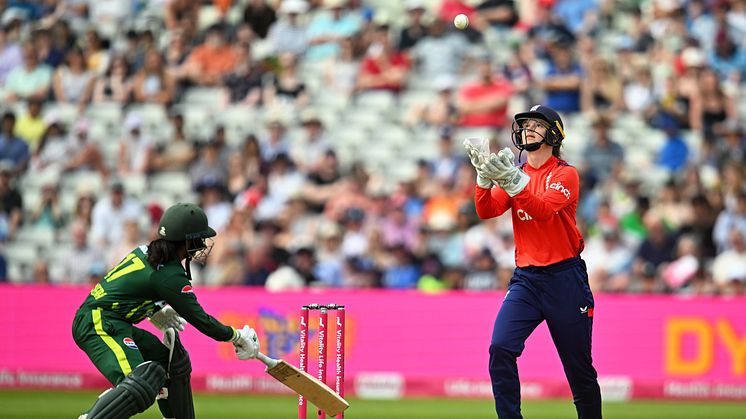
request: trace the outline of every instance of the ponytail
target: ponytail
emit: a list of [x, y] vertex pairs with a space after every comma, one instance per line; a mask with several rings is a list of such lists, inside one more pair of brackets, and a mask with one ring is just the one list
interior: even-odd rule
[[147, 256], [148, 263], [154, 268], [172, 261], [179, 261], [179, 248], [185, 244], [182, 242], [178, 242], [168, 241], [164, 239], [158, 239], [153, 241], [148, 245]]

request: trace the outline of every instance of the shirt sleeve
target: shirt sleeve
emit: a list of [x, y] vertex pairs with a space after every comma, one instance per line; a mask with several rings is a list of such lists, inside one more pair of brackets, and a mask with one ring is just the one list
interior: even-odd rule
[[532, 193], [527, 189], [525, 189], [513, 198], [518, 205], [530, 214], [535, 219], [539, 221], [547, 221], [569, 204], [576, 202], [578, 198], [579, 182], [579, 178], [576, 168], [569, 166], [565, 166], [553, 177], [549, 181], [547, 187], [544, 192], [538, 195]]
[[191, 285], [185, 274], [180, 275], [175, 273], [162, 275], [157, 271], [151, 275], [151, 282], [157, 293], [182, 317], [190, 324], [202, 333], [217, 341], [229, 341], [234, 337], [235, 331], [233, 327], [225, 325], [207, 313], [198, 302]]
[[511, 201], [509, 196], [505, 191], [498, 187], [487, 189], [477, 186], [476, 185], [475, 198], [475, 205], [477, 214], [480, 219], [487, 219], [499, 216], [509, 209], [511, 206]]

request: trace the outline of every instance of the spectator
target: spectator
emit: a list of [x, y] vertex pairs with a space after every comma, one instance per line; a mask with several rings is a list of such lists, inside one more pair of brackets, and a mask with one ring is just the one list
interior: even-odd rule
[[435, 178], [441, 181], [450, 183], [455, 181], [456, 175], [461, 162], [462, 158], [455, 153], [452, 142], [453, 131], [453, 127], [449, 125], [445, 125], [439, 130], [438, 155], [431, 160], [432, 169], [432, 173]]
[[743, 45], [739, 48], [734, 42], [726, 31], [721, 30], [715, 37], [715, 43], [714, 48], [710, 49], [708, 60], [718, 79], [740, 82], [744, 81], [744, 76], [746, 76], [746, 52], [743, 48]]
[[42, 192], [40, 201], [37, 207], [33, 209], [29, 220], [32, 225], [37, 228], [46, 229], [56, 231], [64, 226], [65, 218], [59, 200], [59, 187], [54, 180], [46, 180], [42, 186]]
[[320, 286], [329, 287], [342, 287], [344, 283], [343, 272], [344, 257], [342, 251], [342, 232], [339, 226], [335, 223], [326, 223], [319, 226], [318, 235], [320, 244], [317, 252], [317, 263], [314, 269], [314, 273], [318, 279]]
[[734, 120], [724, 122], [722, 129], [722, 134], [724, 138], [715, 145], [714, 154], [716, 167], [725, 167], [731, 163], [743, 166], [746, 161], [746, 138], [741, 124]]
[[720, 289], [722, 294], [732, 294], [737, 290], [742, 290], [746, 279], [746, 243], [743, 232], [738, 230], [731, 230], [728, 237], [729, 242], [726, 250], [718, 255], [715, 259], [712, 266], [713, 279]]
[[269, 30], [276, 21], [277, 20], [276, 11], [267, 2], [267, 0], [250, 0], [246, 6], [243, 13], [243, 22], [249, 25], [251, 29], [259, 38], [263, 39], [267, 37]]
[[604, 115], [609, 118], [614, 119], [624, 108], [623, 83], [615, 67], [612, 63], [601, 57], [596, 56], [591, 60], [590, 67], [587, 76], [583, 78], [582, 82], [581, 93], [581, 108], [583, 112], [592, 116]]
[[56, 68], [63, 63], [65, 56], [64, 51], [56, 46], [52, 38], [52, 33], [47, 29], [43, 28], [35, 31], [33, 35], [33, 43], [37, 53], [38, 60], [39, 62], [52, 68]]
[[746, 238], [746, 192], [742, 192], [736, 195], [734, 205], [728, 206], [720, 212], [716, 220], [713, 233], [713, 238], [719, 252], [728, 251], [731, 247], [731, 243], [730, 232], [735, 231], [739, 231]]
[[16, 136], [15, 131], [16, 119], [15, 114], [11, 111], [6, 111], [3, 115], [0, 124], [0, 160], [6, 160], [12, 163], [12, 169], [14, 173], [19, 173], [25, 170], [30, 157], [29, 146], [26, 142]]
[[505, 35], [519, 20], [514, 0], [485, 0], [480, 2], [476, 8], [479, 19], [483, 21], [486, 26], [482, 31], [485, 32], [488, 28], [496, 31], [498, 35]]
[[36, 52], [31, 44], [25, 44], [22, 49], [23, 65], [14, 67], [5, 80], [6, 100], [12, 103], [21, 100], [27, 100], [31, 99], [42, 100], [46, 100], [49, 94], [50, 87], [52, 76], [52, 71], [50, 67], [37, 63]]
[[21, 47], [7, 37], [7, 29], [3, 26], [0, 30], [0, 86], [4, 86], [6, 84], [8, 75], [16, 68], [20, 68], [23, 64], [23, 60]]
[[356, 92], [356, 83], [357, 75], [360, 69], [361, 61], [356, 50], [356, 39], [348, 37], [340, 40], [340, 50], [338, 54], [328, 60], [324, 67], [324, 78], [326, 87], [342, 97], [348, 99]]
[[347, 11], [347, 0], [323, 0], [322, 5], [324, 10], [316, 13], [309, 24], [307, 31], [307, 36], [309, 47], [306, 53], [305, 58], [311, 62], [327, 60], [339, 54], [341, 40], [354, 36], [361, 28], [361, 22], [352, 14]]
[[572, 45], [564, 42], [557, 42], [550, 45], [549, 50], [551, 59], [547, 73], [543, 80], [540, 81], [540, 87], [544, 90], [546, 98], [544, 104], [549, 107], [561, 113], [573, 113], [581, 110], [581, 88], [584, 75], [581, 67], [576, 60], [573, 53]]
[[225, 78], [224, 83], [229, 93], [229, 99], [231, 103], [238, 103], [250, 106], [255, 106], [259, 105], [262, 99], [262, 85], [265, 72], [263, 68], [257, 63], [252, 60], [250, 48], [250, 47], [237, 48], [237, 65]]
[[659, 150], [656, 162], [659, 167], [674, 173], [679, 172], [686, 167], [689, 159], [689, 148], [683, 137], [681, 132], [673, 123], [669, 123], [665, 128], [666, 137], [666, 141], [662, 148]]
[[461, 31], [448, 31], [449, 20], [435, 19], [429, 27], [428, 36], [423, 38], [409, 51], [419, 73], [424, 80], [436, 80], [442, 77], [451, 77], [455, 79], [460, 73], [468, 59], [469, 42]]
[[408, 57], [403, 53], [396, 51], [390, 39], [388, 25], [379, 25], [374, 30], [371, 43], [362, 62], [357, 81], [357, 89], [362, 91], [369, 90], [386, 90], [398, 94], [405, 86], [410, 64]]
[[23, 200], [17, 188], [14, 184], [15, 177], [12, 163], [4, 160], [0, 160], [0, 239], [7, 241], [13, 240], [17, 231], [21, 225], [23, 218]]
[[303, 140], [296, 143], [296, 147], [291, 147], [290, 151], [290, 155], [293, 161], [297, 163], [299, 170], [304, 173], [312, 172], [319, 168], [325, 155], [332, 147], [324, 130], [324, 125], [320, 116], [314, 111], [310, 109], [305, 109], [300, 116], [301, 122], [305, 132]]
[[602, 183], [615, 173], [624, 165], [624, 159], [625, 155], [624, 150], [618, 143], [609, 138], [609, 130], [611, 123], [610, 119], [605, 115], [599, 115], [593, 122], [593, 126], [595, 133], [593, 137], [593, 141], [588, 148], [584, 158], [585, 170], [588, 175], [593, 177], [594, 180]]
[[68, 103], [77, 105], [79, 110], [83, 110], [91, 95], [94, 81], [94, 75], [86, 69], [83, 54], [80, 49], [73, 49], [66, 53], [65, 63], [54, 71], [53, 85], [53, 89], [55, 100], [62, 103]]
[[29, 100], [27, 103], [26, 112], [20, 116], [15, 125], [14, 134], [25, 141], [28, 145], [30, 150], [35, 151], [38, 147], [40, 141], [46, 130], [46, 124], [41, 115], [42, 102], [38, 100]]
[[220, 84], [223, 79], [236, 66], [238, 55], [235, 47], [225, 41], [224, 28], [220, 25], [214, 25], [207, 30], [205, 42], [194, 49], [185, 63], [187, 73], [190, 80], [200, 86], [216, 86]]
[[507, 108], [510, 98], [514, 91], [511, 83], [500, 75], [494, 72], [491, 57], [485, 56], [479, 58], [477, 71], [478, 79], [471, 83], [464, 85], [458, 93], [457, 106], [461, 117], [459, 125], [465, 127], [480, 127], [503, 128], [508, 126]]
[[306, 27], [301, 18], [308, 10], [308, 3], [304, 0], [282, 0], [278, 12], [280, 16], [277, 22], [270, 27], [267, 37], [276, 54], [289, 53], [295, 55], [303, 53], [307, 49], [308, 43], [306, 32]]
[[268, 218], [274, 218], [277, 214], [281, 212], [291, 197], [296, 196], [300, 193], [304, 184], [305, 178], [296, 168], [294, 164], [290, 159], [287, 154], [279, 154], [270, 163], [268, 175], [268, 192], [262, 201], [256, 209], [255, 217], [260, 220]]
[[433, 85], [438, 94], [435, 97], [421, 103], [415, 103], [408, 113], [406, 122], [411, 126], [419, 126], [430, 127], [445, 126], [457, 123], [459, 118], [458, 109], [453, 93], [455, 87], [455, 79], [447, 75], [441, 75], [434, 80]]
[[298, 56], [288, 53], [284, 53], [279, 56], [279, 68], [277, 73], [273, 75], [270, 82], [266, 85], [263, 95], [264, 106], [281, 108], [290, 107], [293, 109], [300, 109], [306, 106], [310, 99], [309, 94], [298, 70]]
[[427, 38], [429, 32], [429, 28], [424, 22], [423, 18], [425, 15], [426, 10], [422, 0], [406, 0], [405, 5], [408, 18], [407, 25], [401, 29], [397, 48], [400, 52], [409, 50], [417, 44], [421, 40]]
[[420, 270], [413, 255], [403, 246], [399, 245], [394, 247], [391, 251], [394, 256], [393, 264], [385, 268], [382, 276], [383, 287], [390, 289], [410, 289], [416, 287], [420, 274]]
[[219, 232], [223, 230], [230, 220], [231, 215], [233, 211], [231, 204], [227, 201], [226, 189], [225, 184], [219, 181], [210, 179], [205, 179], [198, 184], [196, 189], [199, 194], [199, 206], [204, 209], [209, 221], [209, 225]]
[[693, 237], [682, 235], [679, 240], [676, 247], [676, 258], [667, 264], [661, 273], [663, 281], [671, 291], [678, 292], [692, 284], [700, 271], [701, 265], [696, 241]]
[[470, 261], [468, 269], [462, 285], [463, 289], [471, 291], [486, 291], [495, 290], [499, 288], [497, 264], [489, 250], [485, 249], [477, 254], [475, 258]]
[[694, 117], [700, 121], [697, 126], [701, 127], [701, 133], [704, 140], [708, 143], [714, 143], [724, 136], [725, 132], [723, 128], [726, 121], [736, 121], [737, 115], [736, 105], [733, 97], [726, 95], [720, 84], [717, 74], [713, 71], [708, 69], [703, 69], [699, 74], [698, 94], [692, 97], [692, 110]]
[[623, 90], [624, 100], [624, 104], [627, 110], [638, 116], [642, 116], [649, 112], [654, 103], [654, 89], [652, 75], [650, 69], [647, 65], [636, 65], [634, 73], [634, 78], [626, 83]]
[[110, 183], [109, 194], [97, 201], [93, 208], [90, 232], [90, 236], [95, 246], [104, 246], [104, 248], [111, 246], [122, 241], [124, 237], [124, 223], [125, 219], [138, 218], [143, 214], [140, 204], [134, 199], [125, 196], [124, 186], [119, 180], [115, 180]]
[[[70, 234], [72, 238], [72, 246], [67, 247], [65, 251], [56, 262], [59, 265], [61, 277], [57, 278], [52, 278], [53, 282], [60, 284], [72, 285], [76, 284], [79, 285], [91, 283], [89, 276], [92, 270], [101, 265], [105, 264], [103, 255], [99, 247], [88, 241], [88, 232], [84, 224], [80, 223], [73, 223], [70, 227]], [[130, 252], [135, 246], [128, 249]]]
[[118, 55], [113, 57], [107, 71], [101, 76], [97, 77], [94, 84], [92, 101], [93, 103], [110, 102], [121, 104], [127, 104], [130, 100], [132, 87], [131, 85], [129, 67], [124, 56]]
[[639, 246], [636, 253], [636, 258], [633, 267], [633, 273], [639, 277], [646, 277], [652, 273], [659, 272], [665, 264], [673, 260], [675, 247], [677, 242], [676, 236], [666, 231], [666, 228], [661, 217], [652, 213], [648, 213], [645, 217], [644, 221], [647, 232], [647, 236]]
[[78, 171], [82, 170], [87, 171], [94, 170], [98, 172], [104, 180], [108, 177], [109, 171], [97, 143], [89, 140], [89, 122], [84, 119], [75, 122], [73, 129], [73, 134], [68, 140], [66, 152], [66, 157], [58, 161], [58, 163], [63, 163], [62, 168], [63, 171]]
[[262, 159], [267, 162], [275, 159], [278, 154], [289, 154], [289, 141], [286, 136], [286, 124], [280, 117], [272, 116], [267, 120], [267, 127], [268, 131], [266, 135], [261, 138], [260, 143], [260, 148], [262, 155]]
[[131, 174], [147, 174], [151, 169], [151, 165], [153, 160], [154, 148], [152, 141], [149, 136], [142, 134], [142, 120], [137, 114], [129, 114], [124, 124], [124, 134], [119, 142], [118, 165], [118, 172], [120, 176]]
[[77, 196], [73, 212], [70, 222], [72, 224], [77, 223], [81, 223], [85, 226], [86, 230], [90, 230], [92, 222], [93, 209], [96, 202], [93, 192], [85, 188], [80, 188], [76, 194]]
[[212, 140], [205, 144], [197, 155], [197, 159], [193, 164], [189, 170], [189, 174], [192, 184], [195, 188], [199, 185], [205, 182], [211, 182], [223, 184], [227, 183], [227, 168], [223, 163], [220, 157], [220, 146], [216, 141]]
[[[175, 93], [175, 84], [173, 78], [166, 70], [163, 64], [163, 59], [161, 55], [158, 51], [153, 49], [147, 52], [143, 68], [134, 76], [132, 87], [134, 101], [145, 103], [153, 103], [163, 105], [169, 105], [173, 100]], [[204, 73], [200, 73], [207, 77], [212, 77]], [[200, 72], [208, 70], [200, 69]]]
[[103, 39], [96, 30], [91, 29], [85, 32], [85, 44], [84, 53], [88, 70], [92, 72], [96, 75], [100, 75], [104, 73], [109, 66], [110, 58], [108, 49], [109, 45], [108, 41]]

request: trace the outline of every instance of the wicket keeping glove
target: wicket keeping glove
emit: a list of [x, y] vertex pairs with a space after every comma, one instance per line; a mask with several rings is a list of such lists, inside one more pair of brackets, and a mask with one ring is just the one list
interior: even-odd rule
[[258, 337], [255, 331], [246, 324], [242, 329], [236, 329], [236, 333], [232, 340], [237, 357], [241, 360], [247, 360], [255, 358], [259, 352], [260, 348]]
[[466, 139], [463, 144], [466, 150], [468, 156], [472, 165], [475, 169], [477, 173], [476, 183], [482, 188], [489, 189], [493, 187], [493, 182], [481, 173], [480, 168], [486, 157], [471, 143]]
[[171, 307], [167, 305], [160, 310], [152, 314], [149, 319], [152, 324], [162, 332], [169, 328], [173, 328], [179, 331], [183, 331], [187, 322]]
[[513, 197], [522, 191], [530, 181], [530, 177], [519, 168], [514, 165], [514, 154], [507, 146], [496, 155], [493, 153], [482, 165], [480, 169], [484, 175], [499, 185], [509, 196]]

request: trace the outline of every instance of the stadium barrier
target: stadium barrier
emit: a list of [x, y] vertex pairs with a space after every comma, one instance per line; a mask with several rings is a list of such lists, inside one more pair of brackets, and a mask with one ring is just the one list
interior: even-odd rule
[[[457, 292], [426, 294], [413, 291], [359, 290], [310, 291], [278, 293], [252, 288], [197, 289], [196, 294], [206, 310], [225, 323], [241, 327], [245, 322], [258, 329], [262, 350], [272, 357], [281, 357], [298, 365], [298, 306], [316, 301], [343, 304], [347, 306], [346, 357], [346, 394], [369, 398], [432, 397], [492, 397], [487, 369], [488, 349], [493, 320], [505, 293], [501, 292], [481, 293]], [[731, 298], [619, 295], [597, 295], [596, 299], [593, 354], [605, 400], [652, 398], [724, 400], [746, 400], [746, 297]], [[108, 385], [71, 338], [71, 322], [75, 311], [87, 294], [88, 288], [68, 287], [0, 285], [0, 387], [60, 389], [103, 388]], [[237, 361], [230, 343], [216, 343], [189, 326], [181, 337], [191, 356], [194, 370], [192, 382], [196, 391], [280, 393], [288, 390], [264, 373], [262, 363]], [[524, 398], [532, 399], [570, 396], [563, 371], [544, 324], [530, 337], [519, 363]], [[311, 321], [310, 332], [311, 352], [319, 323]], [[146, 320], [139, 325], [155, 332]]]

